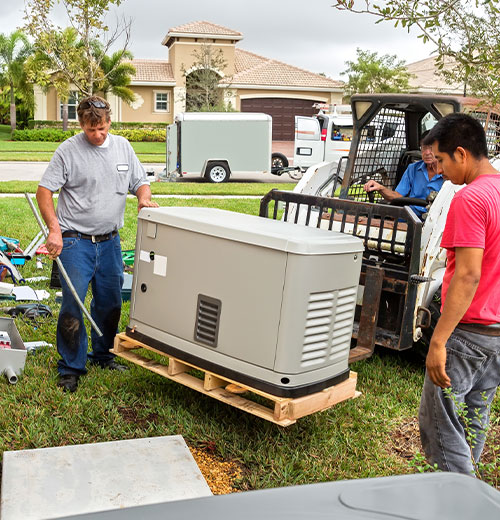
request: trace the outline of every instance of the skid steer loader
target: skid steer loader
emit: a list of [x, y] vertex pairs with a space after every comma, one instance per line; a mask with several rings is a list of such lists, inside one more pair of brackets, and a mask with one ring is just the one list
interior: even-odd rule
[[[400, 197], [388, 204], [372, 193], [366, 193], [363, 186], [369, 179], [374, 179], [391, 189], [396, 187], [409, 164], [420, 159], [419, 143], [422, 134], [448, 113], [465, 111], [478, 118], [485, 127], [491, 157], [499, 154], [500, 114], [472, 98], [401, 94], [361, 94], [352, 96], [352, 109], [354, 133], [349, 154], [338, 161], [311, 166], [293, 192], [272, 190], [261, 201], [260, 216], [338, 231], [360, 237], [365, 242], [350, 362], [370, 357], [376, 344], [396, 350], [410, 349], [418, 340], [429, 340], [440, 310], [440, 290], [445, 267], [445, 252], [439, 247], [451, 199], [460, 188], [447, 181], [439, 192], [427, 200]], [[410, 205], [426, 206], [423, 221], [411, 210]], [[376, 132], [376, 128], [390, 128], [391, 132]]]

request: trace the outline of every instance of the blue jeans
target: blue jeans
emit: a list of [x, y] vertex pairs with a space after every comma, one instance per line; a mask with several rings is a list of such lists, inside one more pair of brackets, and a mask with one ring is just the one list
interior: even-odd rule
[[88, 354], [88, 340], [82, 312], [62, 275], [61, 282], [63, 297], [57, 328], [57, 348], [61, 358], [58, 362], [58, 370], [60, 375], [73, 374], [78, 375], [85, 374], [87, 357], [93, 362], [103, 365], [113, 359], [114, 355], [110, 353], [119, 322], [121, 309], [121, 290], [123, 283], [123, 266], [119, 234], [113, 238], [99, 243], [94, 243], [90, 240], [78, 237], [72, 238], [63, 238], [63, 249], [59, 257], [83, 303], [90, 283], [92, 288], [91, 315], [103, 334], [100, 338], [92, 328], [91, 332], [92, 352]]
[[[451, 389], [458, 403], [465, 403], [467, 410], [467, 416], [471, 421], [471, 428], [477, 435], [472, 451], [475, 462], [479, 462], [486, 437], [481, 433], [489, 423], [489, 408], [500, 382], [500, 337], [489, 336], [461, 330], [457, 328], [450, 337], [446, 345], [447, 354], [446, 371], [451, 381]], [[462, 422], [456, 412], [456, 406], [440, 387], [434, 385], [426, 373], [420, 405], [419, 422], [422, 445], [427, 458], [432, 465], [437, 464], [439, 469], [467, 474], [473, 474], [473, 465], [471, 459], [471, 450], [466, 440], [466, 433]]]

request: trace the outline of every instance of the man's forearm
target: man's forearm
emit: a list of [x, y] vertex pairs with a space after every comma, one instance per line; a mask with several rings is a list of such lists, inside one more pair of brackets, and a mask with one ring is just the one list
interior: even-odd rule
[[390, 201], [400, 197], [402, 195], [395, 191], [385, 187], [381, 189], [380, 188], [379, 192], [385, 200], [386, 200]]
[[42, 187], [38, 187], [36, 195], [37, 201], [42, 217], [46, 224], [50, 232], [60, 232], [60, 228], [55, 211], [53, 200], [53, 195], [51, 191], [47, 189]]

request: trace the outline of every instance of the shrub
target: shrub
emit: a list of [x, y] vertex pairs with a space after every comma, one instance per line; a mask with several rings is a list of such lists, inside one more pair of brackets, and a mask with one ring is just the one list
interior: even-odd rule
[[[167, 123], [159, 122], [116, 122], [112, 121], [111, 126], [112, 129], [142, 129], [147, 130], [161, 129], [165, 131]], [[31, 128], [37, 129], [48, 128], [62, 128], [62, 121], [46, 120], [31, 120], [29, 123]], [[68, 121], [68, 128], [80, 128], [78, 121]]]
[[33, 141], [56, 142], [61, 142], [74, 135], [80, 131], [75, 129], [64, 131], [57, 129], [50, 129], [34, 129], [14, 130], [12, 133], [12, 141]]
[[[33, 141], [56, 142], [61, 142], [74, 135], [80, 132], [81, 128], [76, 128], [65, 131], [55, 128], [44, 128], [38, 129], [15, 130], [12, 134], [12, 141]], [[139, 129], [129, 129], [117, 130], [113, 129], [112, 133], [116, 135], [120, 135], [132, 142], [166, 142], [165, 130], [157, 129], [153, 130]]]
[[164, 142], [166, 138], [165, 130], [126, 129], [118, 130], [120, 129], [112, 129], [111, 132], [116, 135], [119, 135], [124, 137], [128, 140], [132, 142]]

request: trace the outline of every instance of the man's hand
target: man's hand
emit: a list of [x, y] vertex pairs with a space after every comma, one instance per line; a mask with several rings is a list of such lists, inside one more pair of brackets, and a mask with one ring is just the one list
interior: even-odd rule
[[445, 370], [445, 366], [447, 354], [445, 346], [431, 342], [426, 360], [426, 366], [429, 377], [434, 384], [442, 388], [447, 388], [452, 384]]
[[367, 192], [379, 191], [383, 189], [385, 187], [384, 186], [377, 182], [373, 180], [369, 180], [364, 186], [364, 190]]
[[62, 250], [63, 246], [63, 242], [62, 235], [60, 231], [49, 231], [49, 233], [45, 244], [47, 249], [49, 258], [53, 260], [59, 256]]
[[148, 199], [144, 199], [144, 200], [139, 199], [138, 202], [138, 211], [139, 213], [141, 209], [145, 207], [151, 207], [156, 208], [160, 206], [155, 202], [152, 201]]
[[138, 201], [138, 213], [143, 208], [148, 207], [155, 208], [160, 206], [155, 202], [151, 201], [151, 192], [150, 187], [147, 183], [138, 188], [136, 194]]

